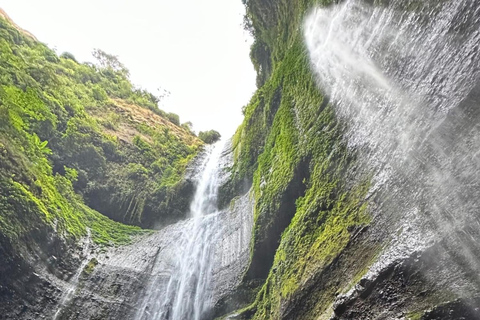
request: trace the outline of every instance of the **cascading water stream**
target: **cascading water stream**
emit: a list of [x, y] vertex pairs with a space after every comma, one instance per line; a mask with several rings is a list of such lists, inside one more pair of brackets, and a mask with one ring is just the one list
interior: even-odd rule
[[81, 275], [90, 260], [91, 231], [87, 228], [87, 235], [84, 245], [82, 255], [84, 258], [81, 264], [74, 275], [70, 282], [68, 290], [66, 291], [61, 299], [56, 311], [53, 317], [53, 320], [57, 320], [61, 316], [63, 311], [69, 304], [74, 297], [76, 289], [77, 289]]
[[456, 255], [452, 262], [462, 264], [463, 272], [475, 274], [472, 279], [478, 281], [478, 275], [469, 271], [480, 269], [479, 246], [475, 239], [480, 230], [478, 211], [480, 204], [480, 125], [480, 2], [471, 0], [411, 1], [391, 0], [388, 5], [371, 6], [362, 1], [346, 1], [342, 4], [314, 10], [305, 21], [305, 38], [314, 70], [321, 88], [330, 98], [338, 115], [346, 124], [346, 139], [351, 149], [358, 152], [363, 172], [373, 173], [371, 195], [375, 202], [372, 212], [385, 237], [391, 237], [391, 250], [378, 260], [386, 266], [393, 260], [407, 257], [414, 252], [439, 241], [454, 249]]
[[136, 320], [158, 320], [162, 319], [181, 320], [187, 319], [198, 320], [204, 319], [212, 309], [210, 285], [214, 255], [214, 245], [222, 234], [222, 227], [219, 223], [218, 217], [219, 213], [216, 205], [217, 197], [219, 160], [223, 147], [223, 143], [218, 143], [207, 150], [208, 155], [201, 166], [201, 172], [194, 197], [190, 207], [191, 219], [185, 223], [178, 245], [177, 255], [166, 286], [161, 286], [161, 277], [151, 283], [151, 286], [137, 315]]

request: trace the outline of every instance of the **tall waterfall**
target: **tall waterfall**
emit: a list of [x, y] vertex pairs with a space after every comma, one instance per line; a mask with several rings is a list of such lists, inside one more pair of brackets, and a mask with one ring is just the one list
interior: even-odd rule
[[142, 305], [137, 315], [137, 320], [186, 320], [201, 320], [208, 316], [212, 309], [211, 298], [212, 293], [210, 284], [214, 259], [214, 251], [215, 245], [220, 239], [223, 227], [220, 223], [219, 212], [216, 205], [217, 197], [219, 159], [224, 144], [219, 143], [207, 149], [207, 154], [202, 165], [195, 195], [190, 207], [191, 218], [181, 226], [181, 234], [178, 238], [176, 257], [171, 269], [166, 287], [161, 285], [162, 277], [152, 282]]
[[388, 264], [393, 259], [400, 259], [440, 241], [451, 256], [452, 262], [461, 266], [459, 273], [468, 274], [473, 281], [480, 281], [477, 271], [480, 267], [479, 252], [480, 219], [478, 215], [480, 200], [480, 3], [476, 0], [414, 1], [391, 0], [387, 5], [369, 5], [362, 1], [347, 1], [341, 4], [314, 10], [305, 21], [305, 37], [311, 60], [320, 87], [329, 97], [338, 115], [346, 124], [346, 139], [351, 149], [358, 152], [363, 171], [374, 174], [370, 197], [373, 204], [371, 209], [377, 229], [383, 231], [382, 237], [391, 239], [391, 246], [378, 263]]

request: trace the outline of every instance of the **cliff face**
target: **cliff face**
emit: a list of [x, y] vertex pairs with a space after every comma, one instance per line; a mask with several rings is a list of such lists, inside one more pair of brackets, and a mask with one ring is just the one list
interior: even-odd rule
[[230, 180], [221, 188], [223, 201], [253, 185], [255, 201], [251, 261], [239, 290], [244, 308], [233, 312], [228, 319], [432, 319], [479, 318], [478, 309], [479, 286], [473, 271], [479, 267], [476, 220], [477, 188], [469, 183], [471, 177], [479, 177], [478, 160], [474, 150], [478, 147], [478, 49], [478, 3], [446, 1], [348, 1], [335, 4], [331, 1], [274, 1], [246, 0], [247, 24], [255, 39], [250, 55], [258, 73], [258, 90], [245, 110], [245, 119], [233, 139], [235, 159]]
[[[291, 1], [245, 0], [247, 11], [246, 27], [256, 39], [250, 55], [258, 73], [258, 89], [244, 112], [246, 117], [223, 156], [219, 198], [222, 211], [201, 221], [219, 226], [213, 249], [212, 277], [204, 289], [213, 306], [205, 319], [478, 319], [480, 301], [479, 195], [480, 101], [479, 5], [477, 1]], [[192, 220], [182, 220], [197, 175], [201, 156], [190, 164], [202, 143], [175, 123], [175, 117], [156, 110], [154, 97], [129, 85], [127, 70], [103, 54], [103, 67], [78, 64], [69, 53], [60, 57], [1, 19], [0, 95], [0, 255], [0, 316], [9, 319], [144, 319], [164, 301], [172, 275]], [[143, 226], [168, 225], [161, 230], [150, 232], [109, 220], [105, 215], [115, 220]], [[171, 306], [165, 305], [157, 316], [167, 316]]]
[[[35, 319], [40, 317], [62, 319], [152, 319], [154, 310], [168, 300], [166, 296], [174, 268], [178, 268], [178, 258], [192, 234], [185, 232], [192, 229], [195, 219], [187, 219], [170, 225], [160, 230], [137, 236], [131, 244], [108, 248], [96, 246], [88, 238], [77, 251], [82, 253], [76, 266], [73, 270], [68, 282], [53, 277], [45, 272], [40, 272], [37, 276], [43, 284], [31, 289], [31, 305], [23, 311], [21, 305], [14, 308], [18, 319]], [[222, 304], [223, 306], [238, 307], [238, 302], [227, 299], [240, 284], [248, 263], [253, 214], [253, 197], [248, 193], [241, 197], [238, 197], [230, 207], [219, 212], [204, 222], [215, 224], [219, 238], [210, 249], [213, 253], [212, 281], [205, 287], [211, 299], [212, 305]], [[227, 149], [222, 158], [224, 167], [230, 165], [231, 153]], [[193, 181], [197, 181], [198, 173], [192, 165], [190, 174]], [[228, 172], [219, 179], [226, 180]], [[163, 310], [168, 313], [168, 305]], [[211, 314], [205, 317], [212, 318]]]
[[185, 178], [186, 166], [195, 156], [203, 143], [188, 130], [181, 127], [176, 116], [159, 110], [156, 106], [158, 99], [147, 92], [134, 88], [128, 78], [128, 71], [113, 57], [98, 50], [99, 66], [78, 63], [71, 54], [65, 53], [59, 57], [54, 52], [6, 19], [0, 17], [0, 253], [0, 308], [2, 316], [11, 319], [38, 319], [44, 310], [53, 309], [76, 276], [76, 271], [87, 254], [78, 241], [87, 237], [95, 245], [115, 245], [129, 243], [132, 235], [145, 233], [139, 228], [130, 225], [152, 227], [184, 218], [193, 189], [193, 181]]

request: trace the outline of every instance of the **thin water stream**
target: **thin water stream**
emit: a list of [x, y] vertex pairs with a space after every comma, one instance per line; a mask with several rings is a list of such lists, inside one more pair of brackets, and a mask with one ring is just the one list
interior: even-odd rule
[[62, 297], [55, 313], [52, 320], [58, 320], [64, 310], [70, 303], [75, 296], [75, 292], [78, 286], [80, 278], [84, 269], [90, 261], [90, 255], [91, 237], [91, 233], [90, 229], [87, 229], [87, 236], [84, 243], [83, 248], [82, 256], [84, 257], [81, 264], [74, 275], [69, 284], [69, 287]]

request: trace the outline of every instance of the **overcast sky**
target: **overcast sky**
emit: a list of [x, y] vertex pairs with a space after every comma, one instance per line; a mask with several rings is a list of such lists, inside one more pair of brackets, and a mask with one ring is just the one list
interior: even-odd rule
[[121, 62], [129, 69], [133, 83], [157, 95], [159, 86], [171, 92], [171, 96], [162, 103], [162, 109], [179, 114], [181, 122], [192, 121], [195, 130], [217, 129], [226, 137], [231, 136], [242, 120], [241, 107], [247, 104], [255, 88], [255, 74], [249, 59], [249, 49], [251, 41], [242, 27], [244, 9], [240, 0], [85, 0], [81, 1], [65, 0], [1, 0], [0, 5], [19, 26], [29, 31], [59, 54], [65, 51], [71, 52], [80, 61], [94, 61], [91, 53], [94, 48], [99, 48], [111, 54], [118, 55]]

